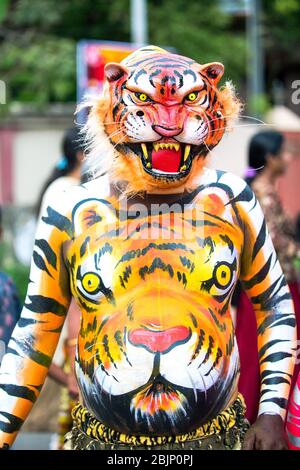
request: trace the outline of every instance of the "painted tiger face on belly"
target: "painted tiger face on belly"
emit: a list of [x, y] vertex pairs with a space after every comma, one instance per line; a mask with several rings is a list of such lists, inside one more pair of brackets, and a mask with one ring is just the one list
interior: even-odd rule
[[[203, 219], [195, 220], [192, 211], [185, 212], [184, 223], [190, 226], [197, 226], [197, 235], [184, 240], [180, 235], [178, 222], [182, 217], [163, 220], [159, 214], [132, 220], [121, 220], [121, 214], [114, 212], [110, 203], [94, 200], [82, 202], [74, 217], [75, 232], [80, 233], [67, 251], [72, 291], [83, 313], [78, 347], [77, 373], [85, 402], [99, 420], [122, 432], [156, 434], [177, 434], [194, 428], [217, 414], [232, 397], [238, 375], [238, 359], [229, 307], [229, 302], [238, 274], [238, 250], [241, 235], [229, 222], [215, 216], [219, 198], [213, 197], [209, 207], [214, 207], [214, 214], [202, 213]], [[171, 227], [171, 235], [167, 240], [163, 232]]]

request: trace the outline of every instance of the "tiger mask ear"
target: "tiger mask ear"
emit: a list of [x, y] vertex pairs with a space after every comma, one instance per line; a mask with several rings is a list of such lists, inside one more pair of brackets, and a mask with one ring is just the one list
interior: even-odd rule
[[105, 68], [104, 69], [104, 73], [105, 77], [110, 83], [118, 81], [121, 77], [128, 76], [129, 72], [127, 68], [118, 63], [111, 62], [111, 63], [106, 64]]
[[199, 67], [199, 72], [207, 77], [209, 81], [213, 83], [216, 86], [222, 77], [224, 72], [224, 67], [222, 63], [217, 62], [213, 62], [213, 63], [204, 64]]

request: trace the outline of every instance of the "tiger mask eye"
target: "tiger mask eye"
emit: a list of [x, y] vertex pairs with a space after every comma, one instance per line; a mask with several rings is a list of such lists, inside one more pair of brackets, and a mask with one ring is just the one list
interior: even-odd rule
[[199, 92], [192, 92], [188, 94], [186, 98], [186, 101], [190, 101], [192, 102], [196, 100], [199, 94]]
[[187, 104], [191, 104], [196, 103], [201, 106], [203, 104], [204, 104], [207, 98], [207, 95], [206, 90], [200, 90], [198, 91], [196, 90], [189, 93], [185, 96], [184, 101]]
[[139, 93], [135, 93], [135, 95], [141, 102], [145, 102], [150, 101], [150, 99], [146, 93], [142, 93], [138, 92]]

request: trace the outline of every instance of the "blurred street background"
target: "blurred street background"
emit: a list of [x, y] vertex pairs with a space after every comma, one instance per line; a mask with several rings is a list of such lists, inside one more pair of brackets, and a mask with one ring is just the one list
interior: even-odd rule
[[[285, 211], [295, 220], [300, 210], [300, 27], [300, 0], [106, 0], [0, 0], [0, 202], [3, 212], [3, 236], [0, 246], [0, 268], [14, 279], [22, 302], [27, 289], [30, 249], [29, 239], [32, 234], [31, 222], [35, 205], [42, 187], [52, 169], [61, 158], [61, 142], [64, 131], [74, 125], [76, 104], [82, 99], [87, 89], [95, 93], [100, 91], [104, 58], [120, 57], [143, 44], [152, 44], [170, 49], [203, 63], [220, 60], [225, 66], [224, 83], [227, 79], [232, 81], [244, 106], [241, 118], [209, 157], [209, 166], [231, 171], [242, 177], [247, 166], [247, 152], [249, 141], [254, 134], [267, 127], [284, 133], [294, 158], [278, 186], [279, 195]], [[28, 448], [32, 445], [46, 449], [49, 444], [48, 433], [43, 440], [22, 438], [22, 434], [16, 446]]]

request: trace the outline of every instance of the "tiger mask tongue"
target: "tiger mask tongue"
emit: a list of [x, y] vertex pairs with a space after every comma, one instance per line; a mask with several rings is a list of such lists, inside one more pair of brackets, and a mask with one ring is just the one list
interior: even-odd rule
[[176, 173], [180, 171], [181, 155], [181, 148], [179, 144], [162, 144], [158, 145], [154, 145], [152, 152], [152, 166], [153, 170], [162, 171], [160, 172]]

